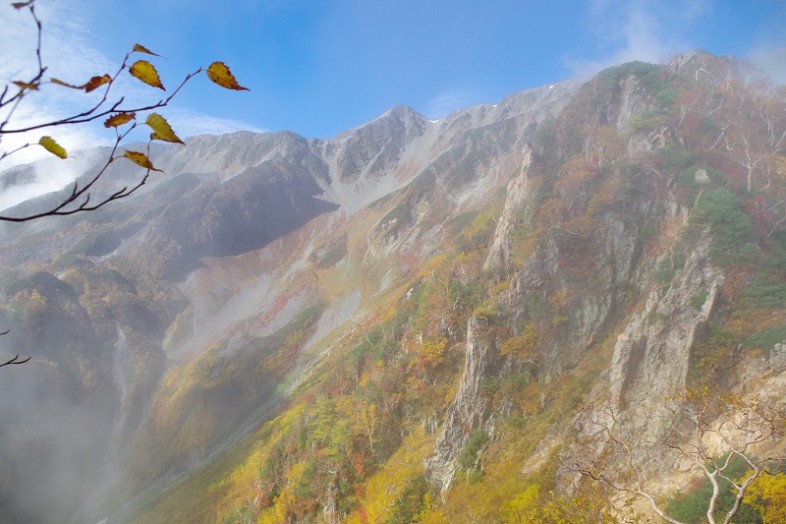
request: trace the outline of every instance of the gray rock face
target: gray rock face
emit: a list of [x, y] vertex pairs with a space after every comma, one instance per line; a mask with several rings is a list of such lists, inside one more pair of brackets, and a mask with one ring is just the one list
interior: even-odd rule
[[[448, 407], [434, 407], [424, 424], [436, 438], [434, 455], [424, 462], [429, 478], [443, 492], [451, 486], [471, 436], [478, 429], [492, 436], [502, 416], [519, 416], [527, 425], [529, 407], [512, 406], [510, 388], [537, 379], [544, 390], [597, 355], [610, 365], [592, 393], [586, 415], [554, 424], [550, 434], [614, 422], [608, 413], [620, 413], [618, 431], [653, 442], [666, 428], [650, 416], [653, 405], [685, 383], [692, 349], [717, 311], [723, 274], [709, 263], [709, 234], [701, 235], [668, 285], [658, 287], [652, 276], [659, 254], [673, 246], [688, 217], [677, 196], [680, 181], [660, 167], [657, 150], [680, 141], [667, 124], [635, 131], [636, 118], [652, 107], [651, 93], [624, 70], [608, 86], [590, 86], [577, 97], [577, 85], [563, 83], [515, 94], [497, 104], [470, 107], [433, 122], [405, 107], [395, 107], [375, 120], [327, 140], [310, 140], [291, 133], [244, 134], [189, 139], [188, 148], [156, 148], [154, 162], [169, 174], [153, 181], [135, 197], [94, 214], [43, 230], [25, 226], [8, 231], [0, 262], [11, 268], [30, 262], [44, 266], [69, 249], [49, 281], [68, 285], [70, 310], [79, 311], [82, 337], [70, 340], [71, 347], [108, 346], [115, 357], [103, 358], [100, 350], [81, 360], [103, 373], [90, 393], [101, 401], [100, 415], [112, 432], [113, 479], [123, 479], [122, 450], [134, 449], [133, 437], [152, 425], [153, 397], [168, 379], [188, 363], [205, 375], [192, 383], [212, 387], [177, 390], [177, 399], [199, 398], [199, 407], [226, 399], [273, 406], [294, 389], [320, 359], [366, 328], [357, 320], [418, 274], [419, 265], [435, 255], [451, 256], [453, 239], [463, 243], [467, 220], [498, 214], [492, 238], [487, 227], [460, 254], [471, 256], [471, 270], [455, 267], [455, 274], [473, 285], [471, 303], [494, 303], [495, 325], [478, 314], [467, 321], [460, 383]], [[273, 379], [245, 376], [233, 360], [260, 350], [257, 345], [317, 303], [307, 338], [287, 364], [301, 367], [288, 372], [286, 392]], [[265, 408], [251, 413], [243, 408], [219, 420], [237, 438], [273, 412]], [[501, 343], [530, 329], [539, 336], [536, 357], [500, 354]], [[218, 432], [214, 440], [183, 452], [182, 468], [194, 467], [233, 442]], [[671, 64], [702, 79], [721, 71], [711, 57], [696, 52]], [[344, 508], [338, 484], [330, 484], [321, 495], [325, 522], [339, 522]], [[786, 341], [775, 345], [761, 368], [786, 372]], [[457, 341], [463, 334], [462, 325], [445, 315], [436, 328]], [[658, 466], [658, 447], [642, 445], [635, 460]], [[206, 433], [200, 407], [193, 409], [193, 435]], [[71, 333], [47, 331], [44, 345], [54, 347]], [[708, 188], [718, 182], [699, 169], [693, 181]], [[487, 379], [516, 379], [488, 395]], [[585, 164], [587, 174], [573, 177], [566, 163]], [[168, 473], [163, 465], [148, 478], [165, 484]], [[115, 173], [121, 181], [133, 178], [131, 165]], [[27, 477], [32, 507], [41, 495]], [[552, 212], [530, 217], [549, 198]], [[608, 442], [598, 437], [596, 451], [602, 454]], [[600, 129], [610, 132], [608, 149]], [[541, 407], [552, 401], [544, 392]], [[0, 416], [9, 409], [0, 400]], [[237, 383], [249, 387], [236, 394]]]
[[[106, 340], [86, 342], [64, 330], [47, 332], [45, 352], [57, 354], [61, 342], [81, 347], [104, 345], [120, 357], [86, 361], [99, 379], [91, 394], [101, 401], [101, 408], [85, 415], [102, 419], [98, 436], [113, 433], [111, 446], [90, 441], [90, 452], [99, 459], [84, 458], [85, 469], [102, 468], [105, 455], [116, 461], [106, 483], [132, 476], [134, 445], [145, 440], [165, 377], [200, 359], [211, 346], [219, 359], [235, 359], [276, 326], [283, 326], [321, 298], [313, 282], [315, 253], [325, 252], [325, 241], [339, 228], [365, 227], [362, 223], [347, 225], [358, 215], [392, 211], [396, 218], [370, 232], [368, 256], [374, 264], [408, 249], [415, 265], [441, 248], [445, 224], [457, 214], [484, 207], [516, 173], [522, 175], [508, 206], [508, 217], [527, 194], [525, 170], [531, 158], [525, 147], [541, 123], [557, 114], [578, 87], [568, 83], [516, 93], [498, 104], [470, 107], [434, 122], [405, 107], [396, 107], [372, 121], [328, 140], [307, 139], [290, 132], [257, 134], [247, 132], [190, 138], [186, 147], [153, 146], [150, 158], [167, 176], [154, 176], [132, 197], [93, 213], [43, 223], [0, 227], [2, 266], [47, 265], [67, 252], [59, 271], [70, 279], [85, 310], [84, 333], [106, 333]], [[449, 483], [450, 470], [471, 430], [488, 424], [488, 411], [478, 395], [479, 383], [496, 360], [496, 342], [484, 339], [482, 322], [469, 326], [466, 378], [452, 409], [436, 464], [444, 463], [442, 479]], [[114, 163], [96, 197], [139, 180], [140, 171], [129, 162]], [[184, 453], [178, 467], [193, 467], [229, 440], [215, 441]], [[347, 319], [328, 308], [314, 335], [325, 339]], [[37, 482], [32, 474], [17, 481], [28, 490], [31, 512], [43, 495], [32, 488]], [[227, 427], [226, 435], [246, 432], [257, 415], [236, 409], [237, 420], [248, 417], [240, 427]], [[100, 504], [100, 493], [85, 502], [77, 521], [85, 521]], [[105, 150], [81, 155], [92, 162], [84, 168], [87, 177], [102, 160]], [[268, 379], [248, 382], [250, 395], [267, 395]], [[145, 490], [166, 478], [165, 465], [151, 471]], [[366, 299], [350, 287], [351, 310], [361, 312]], [[59, 195], [51, 194], [26, 203], [33, 209], [48, 204]], [[60, 449], [47, 444], [55, 462], [66, 464], [65, 477], [73, 461], [60, 461]], [[62, 429], [57, 437], [64, 441], [78, 438], [79, 430]], [[206, 393], [204, 399], [212, 403], [222, 394], [219, 387]], [[5, 414], [17, 408], [12, 401], [0, 402], [0, 413]], [[52, 379], [43, 374], [30, 379], [31, 388]], [[403, 277], [398, 267], [390, 267], [389, 283]], [[58, 500], [51, 503], [51, 512], [70, 511]], [[26, 178], [15, 172], [5, 182], [24, 183]], [[347, 276], [354, 271], [351, 253], [345, 260]], [[228, 389], [243, 381], [234, 375], [226, 380]], [[509, 232], [503, 223], [498, 236], [503, 241]], [[504, 243], [495, 248], [504, 264]], [[98, 274], [107, 275], [101, 286], [94, 286]], [[0, 498], [6, 497], [5, 484], [0, 483]], [[339, 516], [327, 509], [326, 521]], [[22, 468], [22, 458], [9, 469]], [[41, 410], [27, 406], [31, 414]]]
[[342, 134], [335, 138], [326, 142], [323, 149], [325, 157], [336, 166], [336, 176], [342, 180], [357, 177], [364, 173], [370, 176], [378, 176], [383, 175], [400, 161], [407, 147], [412, 141], [425, 133], [428, 126], [426, 119], [410, 108], [403, 106], [396, 106], [374, 120], [360, 127]]
[[717, 56], [699, 49], [695, 49], [683, 55], [676, 55], [670, 60], [668, 67], [674, 72], [682, 74], [691, 75], [695, 81], [711, 85], [719, 85], [733, 78], [742, 81], [746, 81], [757, 74], [755, 68], [731, 56]]
[[515, 225], [515, 215], [521, 212], [521, 208], [530, 192], [527, 173], [532, 162], [532, 153], [529, 147], [525, 145], [521, 154], [521, 173], [508, 183], [506, 202], [502, 214], [497, 223], [493, 239], [493, 243], [484, 264], [484, 270], [500, 273], [505, 273], [511, 270], [510, 249], [510, 236]]
[[450, 487], [457, 467], [458, 456], [473, 431], [484, 426], [490, 430], [489, 419], [490, 411], [486, 403], [480, 396], [480, 384], [490, 368], [496, 363], [499, 357], [495, 343], [483, 334], [483, 322], [473, 317], [468, 321], [464, 371], [455, 397], [448, 410], [444, 425], [436, 443], [436, 454], [425, 462], [432, 481], [444, 492]]
[[199, 264], [199, 260], [206, 256], [231, 256], [255, 250], [301, 227], [320, 214], [336, 209], [337, 205], [315, 198], [323, 192], [317, 182], [319, 169], [311, 169], [307, 160], [270, 161], [243, 172], [221, 184], [208, 179], [188, 195], [173, 202], [165, 208], [152, 227], [147, 230], [137, 249], [131, 248], [133, 258], [159, 276], [181, 280]]
[[622, 131], [626, 129], [635, 115], [646, 109], [648, 103], [646, 98], [644, 89], [640, 86], [638, 81], [633, 75], [625, 79], [621, 87], [622, 92], [619, 112], [615, 126], [618, 131]]
[[[709, 263], [709, 235], [706, 231], [691, 253], [685, 266], [665, 293], [654, 291], [650, 294], [642, 311], [632, 319], [618, 338], [609, 372], [609, 390], [610, 400], [615, 408], [645, 408], [647, 403], [660, 401], [678, 388], [685, 385], [691, 351], [695, 341], [701, 336], [712, 311], [723, 279], [722, 274]], [[694, 307], [695, 297], [702, 295], [706, 297], [699, 308]]]
[[786, 342], [778, 343], [774, 345], [770, 353], [769, 362], [772, 368], [777, 372], [781, 372], [786, 370]]
[[[705, 231], [686, 262], [685, 266], [675, 277], [667, 291], [652, 291], [641, 310], [633, 316], [617, 339], [608, 373], [608, 381], [598, 385], [593, 394], [595, 407], [578, 418], [576, 426], [596, 438], [596, 453], [601, 454], [608, 444], [605, 432], [596, 432], [599, 427], [613, 428], [618, 437], [633, 444], [635, 451], [632, 458], [641, 470], [649, 472], [673, 468], [675, 464], [662, 462], [666, 459], [661, 447], [670, 423], [668, 417], [654, 416], [662, 412], [667, 398], [686, 384], [692, 347], [703, 335], [707, 323], [714, 311], [723, 277], [709, 262], [709, 234]], [[696, 308], [696, 296], [705, 297], [701, 305]]]
[[[562, 325], [556, 333], [541, 342], [542, 371], [546, 380], [577, 364], [588, 347], [602, 339], [627, 297], [628, 291], [639, 288], [642, 270], [637, 241], [638, 229], [613, 212], [598, 218], [598, 227], [592, 235], [582, 239], [568, 233], [557, 231], [546, 241], [542, 243], [528, 259], [523, 269], [514, 274], [509, 307], [515, 325], [533, 321], [533, 303], [545, 302], [544, 297], [564, 292], [570, 303], [561, 309]], [[586, 263], [592, 266], [591, 279], [578, 280], [570, 274], [570, 265], [563, 267], [566, 258], [573, 256], [578, 252], [596, 254]]]

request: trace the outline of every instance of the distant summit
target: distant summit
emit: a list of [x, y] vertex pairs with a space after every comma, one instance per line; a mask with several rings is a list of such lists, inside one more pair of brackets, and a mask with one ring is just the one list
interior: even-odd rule
[[730, 55], [718, 56], [704, 50], [694, 49], [685, 54], [677, 54], [668, 62], [668, 66], [673, 73], [692, 76], [694, 80], [708, 82], [712, 84], [720, 84], [730, 77], [746, 82], [763, 75], [754, 65]]

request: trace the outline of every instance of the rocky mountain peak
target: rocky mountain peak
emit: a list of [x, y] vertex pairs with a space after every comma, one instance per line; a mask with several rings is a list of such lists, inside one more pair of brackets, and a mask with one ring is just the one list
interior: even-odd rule
[[401, 158], [405, 148], [414, 140], [424, 134], [429, 121], [407, 106], [395, 106], [373, 120], [323, 143], [322, 152], [339, 180], [347, 180], [368, 175], [378, 176], [394, 167]]
[[396, 105], [387, 110], [379, 117], [380, 119], [391, 118], [401, 121], [407, 121], [424, 120], [424, 117], [409, 106], [401, 105]]
[[732, 78], [745, 82], [760, 74], [753, 66], [730, 55], [718, 56], [706, 51], [698, 49], [693, 49], [687, 53], [675, 55], [668, 63], [668, 67], [672, 72], [685, 75], [693, 78], [697, 81], [702, 81], [714, 85], [719, 85]]

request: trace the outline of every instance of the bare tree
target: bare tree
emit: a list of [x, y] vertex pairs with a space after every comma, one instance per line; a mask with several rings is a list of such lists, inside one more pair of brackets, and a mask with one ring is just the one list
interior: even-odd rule
[[20, 354], [16, 354], [11, 358], [4, 362], [0, 364], [0, 367], [3, 367], [11, 365], [17, 365], [27, 363], [33, 358], [29, 356], [26, 358], [20, 358]]
[[[667, 424], [665, 433], [656, 444], [673, 459], [687, 461], [691, 469], [711, 485], [712, 490], [706, 506], [705, 518], [709, 524], [729, 524], [739, 510], [746, 491], [757, 478], [786, 463], [786, 457], [773, 455], [768, 451], [782, 438], [786, 423], [786, 410], [774, 401], [761, 398], [746, 399], [736, 396], [720, 396], [711, 394], [708, 390], [697, 391], [685, 389], [664, 400], [658, 412], [653, 412], [652, 417], [665, 417]], [[582, 444], [564, 463], [567, 468], [585, 477], [605, 484], [618, 493], [630, 495], [644, 499], [659, 517], [672, 524], [684, 524], [670, 516], [646, 482], [648, 476], [637, 452], [654, 444], [641, 442], [630, 429], [624, 412], [610, 408], [606, 408], [588, 418], [587, 431], [589, 435]], [[732, 507], [721, 510], [718, 503], [725, 490], [730, 490], [733, 497]], [[732, 474], [732, 467], [742, 462], [747, 470], [740, 478]], [[599, 442], [603, 450], [598, 454]]]
[[[105, 161], [95, 174], [89, 176], [82, 182], [76, 181], [69, 192], [57, 203], [43, 210], [19, 216], [0, 215], [0, 221], [25, 222], [48, 216], [60, 216], [96, 210], [111, 202], [130, 196], [145, 184], [152, 171], [158, 171], [149, 159], [149, 148], [153, 140], [183, 144], [163, 117], [153, 111], [167, 106], [186, 84], [196, 75], [205, 72], [210, 80], [223, 87], [234, 90], [247, 90], [238, 84], [227, 66], [217, 61], [206, 68], [201, 67], [186, 75], [179, 85], [164, 98], [152, 103], [139, 105], [127, 105], [123, 93], [116, 94], [116, 83], [121, 74], [126, 72], [151, 87], [167, 92], [156, 69], [149, 61], [140, 59], [131, 63], [131, 56], [160, 56], [141, 45], [135, 44], [114, 73], [97, 74], [81, 85], [46, 76], [49, 68], [42, 58], [42, 41], [43, 25], [35, 10], [35, 0], [11, 4], [15, 9], [28, 11], [36, 28], [37, 40], [35, 55], [36, 70], [30, 79], [13, 81], [0, 88], [0, 144], [4, 137], [54, 130], [68, 126], [83, 125], [102, 120], [106, 128], [114, 131], [114, 142]], [[65, 117], [29, 124], [15, 125], [15, 115], [25, 101], [41, 92], [43, 88], [66, 89], [88, 93], [95, 91], [100, 95], [97, 101], [87, 103], [85, 108]], [[120, 158], [126, 158], [143, 168], [144, 172], [135, 183], [121, 187], [96, 199], [92, 198], [96, 185], [106, 173], [110, 165]], [[0, 150], [0, 162], [17, 152], [30, 147], [40, 146], [61, 159], [66, 159], [69, 153], [50, 135], [44, 135], [36, 142], [29, 142], [8, 151]], [[147, 125], [152, 130], [146, 152], [118, 150], [122, 143], [135, 128]], [[146, 119], [140, 122], [144, 114]]]
[[[0, 363], [0, 367], [3, 367], [11, 365], [16, 365], [23, 364], [30, 361], [33, 357], [21, 358], [19, 354], [14, 355], [14, 356], [2, 363]], [[7, 330], [0, 333], [0, 336], [7, 335], [11, 330]]]
[[718, 108], [712, 111], [704, 111], [706, 116], [712, 115], [718, 123], [719, 129], [718, 135], [709, 150], [722, 145], [732, 160], [745, 170], [747, 192], [754, 190], [754, 177], [761, 176], [769, 181], [777, 167], [779, 155], [786, 151], [786, 100], [770, 86], [762, 85], [757, 88], [753, 87], [744, 88], [730, 81], [725, 88]]

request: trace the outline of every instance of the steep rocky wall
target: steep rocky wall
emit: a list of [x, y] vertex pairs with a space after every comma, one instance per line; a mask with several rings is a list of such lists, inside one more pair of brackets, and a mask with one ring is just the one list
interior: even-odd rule
[[511, 244], [510, 236], [515, 225], [515, 215], [520, 212], [520, 208], [524, 205], [526, 199], [530, 194], [528, 171], [532, 163], [532, 152], [529, 146], [525, 145], [521, 153], [521, 166], [520, 173], [508, 183], [506, 200], [502, 214], [497, 222], [492, 244], [484, 264], [484, 270], [490, 271], [501, 274], [507, 273], [512, 269], [510, 252]]
[[710, 235], [705, 230], [688, 257], [683, 268], [674, 277], [667, 289], [653, 288], [641, 309], [630, 319], [617, 339], [606, 378], [597, 385], [588, 404], [591, 408], [577, 417], [575, 426], [583, 440], [589, 438], [594, 444], [579, 451], [575, 446], [566, 454], [571, 456], [582, 455], [581, 461], [591, 462], [604, 453], [620, 452], [611, 448], [610, 434], [627, 443], [633, 451], [630, 459], [638, 470], [646, 475], [661, 471], [670, 471], [677, 466], [674, 456], [664, 452], [666, 438], [673, 421], [664, 410], [670, 397], [686, 386], [692, 350], [705, 334], [707, 324], [717, 309], [723, 274], [709, 263]]
[[490, 370], [499, 360], [498, 348], [481, 320], [471, 317], [467, 324], [467, 336], [465, 350], [465, 360], [463, 372], [459, 386], [453, 401], [448, 409], [446, 418], [436, 444], [436, 454], [425, 462], [432, 482], [444, 492], [450, 487], [456, 470], [459, 454], [474, 430], [481, 428], [491, 431], [494, 423], [488, 423], [492, 411], [480, 394], [481, 381], [486, 377]]
[[[669, 395], [674, 389], [685, 385], [691, 350], [697, 338], [701, 336], [714, 307], [723, 275], [709, 263], [709, 234], [705, 233], [690, 253], [685, 265], [665, 292], [656, 289], [651, 292], [642, 311], [634, 317], [618, 337], [609, 371], [609, 397], [615, 408], [633, 409]], [[700, 306], [696, 308], [696, 297], [707, 295]]]

